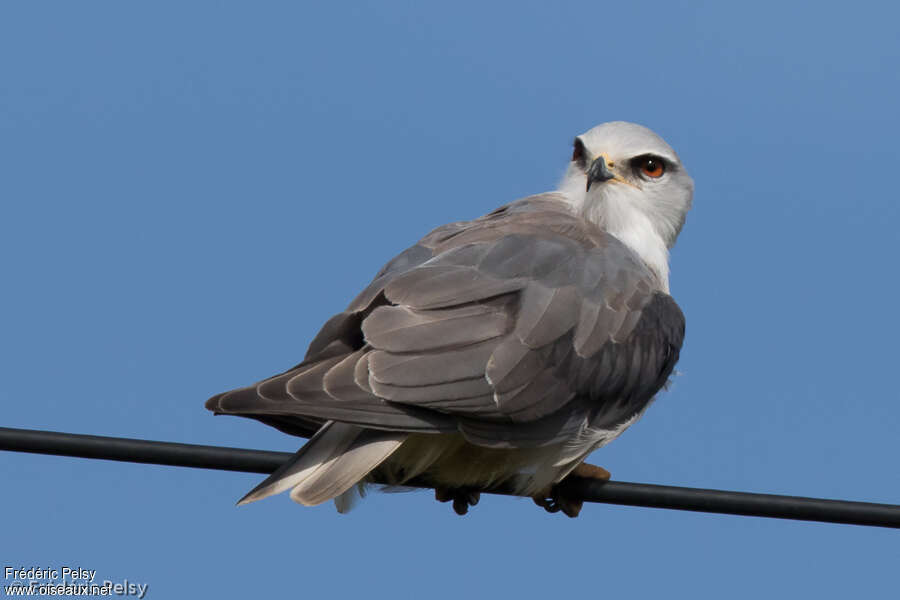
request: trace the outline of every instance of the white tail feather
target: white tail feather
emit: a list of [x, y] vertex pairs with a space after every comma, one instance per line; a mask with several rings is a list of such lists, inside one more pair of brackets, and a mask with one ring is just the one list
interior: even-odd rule
[[338, 513], [343, 514], [349, 513], [367, 493], [366, 483], [360, 482], [343, 493], [334, 498], [335, 507]]
[[[327, 422], [292, 458], [240, 500], [237, 505], [250, 503], [293, 488], [292, 499], [304, 505], [315, 505], [340, 495], [357, 483], [401, 445], [407, 434], [372, 430], [342, 423]], [[348, 501], [345, 508], [350, 509]]]
[[291, 493], [291, 500], [307, 506], [316, 505], [341, 495], [363, 479], [370, 472], [393, 453], [404, 441], [406, 434], [368, 430], [360, 430], [374, 435], [361, 436], [343, 452], [323, 463], [294, 487]]

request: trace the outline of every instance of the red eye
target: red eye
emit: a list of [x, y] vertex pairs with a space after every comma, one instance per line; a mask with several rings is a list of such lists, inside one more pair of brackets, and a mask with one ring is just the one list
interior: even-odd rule
[[661, 160], [650, 157], [643, 159], [640, 165], [641, 172], [646, 176], [652, 178], [659, 178], [664, 174], [665, 170], [664, 164]]

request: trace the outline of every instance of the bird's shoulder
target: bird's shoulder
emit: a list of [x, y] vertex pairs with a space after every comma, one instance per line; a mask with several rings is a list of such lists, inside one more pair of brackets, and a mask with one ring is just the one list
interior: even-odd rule
[[610, 233], [571, 211], [562, 193], [552, 192], [528, 197], [506, 204], [477, 219], [450, 223], [436, 228], [385, 264], [372, 281], [348, 306], [347, 312], [365, 311], [392, 280], [416, 268], [427, 267], [432, 271], [441, 266], [467, 266], [495, 277], [506, 278], [532, 277], [550, 286], [579, 283], [591, 289], [594, 295], [604, 289], [611, 290], [611, 278], [641, 280], [647, 288], [657, 290], [662, 287], [656, 274], [629, 248]]
[[436, 228], [417, 243], [437, 254], [457, 246], [491, 240], [510, 235], [534, 236], [538, 237], [559, 236], [570, 240], [586, 248], [607, 246], [618, 242], [610, 234], [571, 211], [563, 192], [550, 192], [520, 199], [502, 206], [474, 220], [455, 222]]

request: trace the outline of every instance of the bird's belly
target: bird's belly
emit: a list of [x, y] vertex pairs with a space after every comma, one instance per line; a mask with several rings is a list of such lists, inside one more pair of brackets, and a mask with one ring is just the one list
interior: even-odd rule
[[565, 476], [582, 458], [583, 454], [576, 459], [558, 464], [561, 456], [562, 445], [553, 445], [536, 448], [486, 448], [469, 443], [459, 434], [411, 434], [403, 444], [379, 469], [380, 475], [399, 484], [416, 478], [434, 487], [486, 489], [501, 486], [506, 487], [515, 493], [526, 495], [536, 493]]
[[416, 478], [433, 487], [489, 489], [495, 487], [503, 487], [518, 495], [534, 495], [562, 479], [592, 451], [607, 444], [620, 435], [643, 414], [643, 410], [609, 429], [584, 428], [576, 437], [563, 443], [531, 448], [489, 448], [470, 443], [460, 434], [410, 434], [397, 451], [378, 468], [379, 479], [401, 484]]

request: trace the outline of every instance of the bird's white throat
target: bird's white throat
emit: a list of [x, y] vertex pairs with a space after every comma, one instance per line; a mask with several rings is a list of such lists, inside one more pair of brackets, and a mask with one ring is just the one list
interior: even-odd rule
[[613, 235], [636, 253], [659, 277], [662, 290], [668, 293], [669, 258], [668, 245], [645, 208], [641, 204], [642, 200], [639, 193], [618, 182], [608, 182], [594, 187], [587, 193], [586, 188], [586, 179], [583, 173], [574, 173], [570, 171], [560, 184], [559, 191], [565, 195], [568, 203], [575, 213]]

